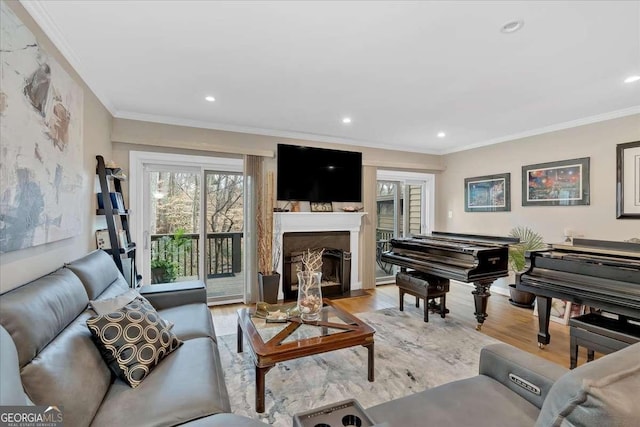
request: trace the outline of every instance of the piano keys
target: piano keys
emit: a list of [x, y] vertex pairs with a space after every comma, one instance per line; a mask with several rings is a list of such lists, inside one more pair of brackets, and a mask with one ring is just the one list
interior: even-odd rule
[[390, 250], [381, 254], [381, 261], [399, 266], [404, 269], [409, 268], [438, 277], [466, 282], [473, 282], [475, 289], [472, 293], [474, 297], [475, 314], [478, 324], [476, 329], [480, 329], [487, 315], [486, 310], [490, 286], [498, 277], [506, 277], [508, 273], [508, 245], [520, 242], [517, 238], [441, 232], [434, 232], [430, 235], [418, 236], [390, 240]]
[[538, 345], [541, 348], [550, 343], [549, 322], [552, 298], [558, 298], [634, 319], [640, 319], [640, 244], [583, 239], [574, 239], [573, 245], [556, 244], [549, 249], [526, 253], [527, 266], [525, 271], [516, 275], [516, 289], [536, 294], [539, 317]]

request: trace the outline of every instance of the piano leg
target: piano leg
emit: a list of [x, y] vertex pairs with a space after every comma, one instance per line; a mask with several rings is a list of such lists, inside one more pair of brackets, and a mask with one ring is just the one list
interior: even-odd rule
[[489, 281], [482, 281], [474, 282], [475, 288], [476, 288], [472, 293], [474, 297], [475, 312], [474, 314], [476, 317], [478, 323], [475, 330], [481, 330], [482, 325], [487, 315], [486, 311], [488, 299], [490, 295], [489, 289], [494, 280]]
[[551, 309], [552, 305], [552, 298], [548, 297], [540, 296], [535, 297], [537, 301], [538, 319], [539, 324], [538, 341], [538, 347], [541, 348], [550, 343], [549, 325]]

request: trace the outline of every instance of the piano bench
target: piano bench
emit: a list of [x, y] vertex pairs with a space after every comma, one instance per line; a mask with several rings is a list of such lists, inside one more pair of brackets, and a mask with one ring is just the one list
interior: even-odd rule
[[[398, 272], [396, 275], [396, 284], [399, 290], [399, 310], [404, 311], [404, 294], [406, 293], [416, 297], [416, 307], [419, 307], [419, 303], [420, 299], [424, 299], [424, 321], [428, 323], [428, 314], [430, 309], [440, 313], [441, 318], [445, 318], [445, 314], [449, 311], [446, 308], [446, 293], [449, 292], [449, 279], [445, 279], [440, 277], [430, 275], [416, 271]], [[439, 297], [440, 301], [438, 305], [435, 304], [434, 299]], [[428, 303], [431, 299], [432, 303]]]
[[570, 333], [570, 369], [574, 369], [577, 365], [578, 346], [586, 347], [588, 351], [587, 361], [594, 361], [594, 351], [604, 354], [608, 354], [622, 349], [635, 343], [640, 342], [640, 326], [629, 322], [623, 319], [614, 319], [594, 313], [590, 313], [569, 319]]

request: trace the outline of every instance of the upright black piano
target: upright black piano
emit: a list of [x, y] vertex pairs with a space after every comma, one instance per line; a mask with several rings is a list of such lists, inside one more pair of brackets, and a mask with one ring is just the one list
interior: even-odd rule
[[381, 255], [381, 261], [407, 268], [438, 277], [466, 282], [473, 282], [476, 288], [473, 292], [475, 307], [475, 315], [478, 323], [477, 327], [478, 331], [487, 316], [486, 311], [489, 289], [494, 280], [508, 275], [508, 245], [520, 242], [517, 238], [441, 232], [434, 232], [429, 235], [395, 239], [390, 239], [390, 250]]
[[573, 245], [557, 244], [548, 249], [526, 253], [527, 269], [516, 276], [516, 289], [536, 294], [539, 318], [538, 346], [542, 347], [550, 342], [549, 321], [551, 306], [551, 298], [558, 298], [634, 319], [640, 319], [640, 244], [634, 243], [579, 239], [574, 239]]

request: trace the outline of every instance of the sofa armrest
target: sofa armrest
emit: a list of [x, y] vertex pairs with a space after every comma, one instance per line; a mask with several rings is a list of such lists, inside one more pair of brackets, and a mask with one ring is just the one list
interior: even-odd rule
[[491, 377], [539, 408], [541, 408], [545, 398], [555, 381], [569, 370], [544, 359], [509, 345], [500, 343], [486, 346], [481, 350], [479, 374]]
[[189, 304], [199, 303], [206, 304], [207, 300], [205, 285], [200, 281], [188, 281], [184, 282], [178, 282], [162, 284], [146, 285], [139, 288], [139, 292], [143, 296], [158, 310]]

